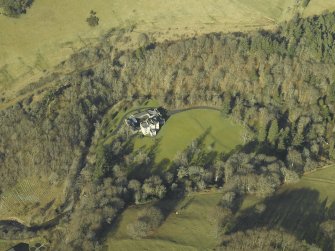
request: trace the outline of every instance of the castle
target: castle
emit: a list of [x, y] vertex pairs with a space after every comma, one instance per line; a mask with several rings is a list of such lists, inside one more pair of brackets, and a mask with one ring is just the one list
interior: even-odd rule
[[131, 115], [127, 118], [126, 117], [125, 122], [131, 130], [135, 133], [139, 132], [146, 136], [148, 135], [152, 137], [156, 136], [160, 128], [165, 124], [165, 120], [161, 114], [157, 109], [148, 109], [147, 111]]

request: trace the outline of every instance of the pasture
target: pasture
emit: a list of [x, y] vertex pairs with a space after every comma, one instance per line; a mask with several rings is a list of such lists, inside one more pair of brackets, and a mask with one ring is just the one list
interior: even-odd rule
[[[62, 0], [56, 1], [36, 0], [27, 13], [19, 18], [9, 18], [5, 16], [0, 16], [0, 88], [1, 97], [16, 98], [16, 92], [32, 81], [36, 80], [80, 48], [91, 46], [97, 43], [101, 35], [113, 28], [126, 28], [129, 32], [130, 42], [123, 46], [132, 47], [139, 45], [137, 40], [139, 33], [149, 33], [158, 41], [178, 39], [184, 36], [193, 36], [211, 32], [225, 32], [254, 30], [260, 28], [273, 28], [281, 21], [290, 19], [299, 9], [299, 4], [294, 0], [256, 0], [252, 1], [246, 0], [210, 0], [205, 2], [197, 0], [171, 1], [159, 0], [155, 1], [147, 0], [136, 1], [108, 0], [74, 0], [70, 1]], [[315, 11], [319, 13], [326, 9], [331, 10], [335, 8], [334, 3], [330, 0], [312, 0], [306, 11], [307, 15], [312, 15]], [[89, 15], [90, 10], [96, 11], [101, 23], [93, 28], [88, 26], [86, 19]]]
[[318, 192], [318, 202], [326, 202], [326, 206], [330, 206], [331, 204], [335, 202], [335, 164], [327, 167], [313, 172], [305, 175], [302, 178], [298, 183], [284, 186], [280, 192], [288, 192], [300, 189], [309, 189], [314, 190]]
[[108, 250], [122, 250], [124, 251], [133, 250], [212, 250], [217, 245], [215, 224], [212, 223], [211, 218], [214, 212], [214, 209], [220, 200], [222, 193], [214, 190], [206, 193], [193, 193], [178, 202], [174, 201], [169, 202], [165, 201], [160, 202], [156, 205], [164, 209], [169, 207], [170, 213], [164, 222], [149, 238], [140, 240], [133, 240], [128, 237], [126, 228], [128, 224], [135, 220], [138, 212], [148, 205], [129, 207], [122, 215], [120, 220], [117, 225], [117, 229], [109, 235], [107, 240]]
[[321, 14], [325, 11], [327, 10], [329, 11], [333, 11], [335, 8], [335, 2], [332, 0], [311, 0], [309, 4], [303, 13], [303, 16], [309, 16]]
[[[316, 241], [319, 234], [319, 224], [323, 221], [327, 219], [328, 215], [334, 215], [335, 201], [335, 164], [326, 168], [307, 174], [301, 178], [301, 180], [295, 184], [283, 185], [275, 195], [263, 201], [252, 196], [247, 196], [240, 210], [236, 230], [242, 230], [261, 226], [274, 227], [280, 227], [294, 234], [299, 238], [312, 242]], [[262, 213], [255, 210], [257, 203], [264, 203], [265, 209]]]

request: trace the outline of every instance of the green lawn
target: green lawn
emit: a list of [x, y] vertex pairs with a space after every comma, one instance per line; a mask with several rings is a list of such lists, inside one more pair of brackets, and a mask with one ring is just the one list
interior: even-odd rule
[[[116, 231], [110, 234], [107, 241], [109, 250], [153, 250], [212, 250], [217, 243], [216, 236], [216, 230], [210, 219], [215, 207], [220, 200], [222, 192], [213, 191], [206, 193], [195, 193], [188, 196], [174, 206], [175, 201], [170, 202], [174, 208], [169, 215], [163, 224], [158, 228], [154, 234], [147, 239], [137, 240], [132, 240], [127, 236], [126, 225], [135, 220], [138, 212], [147, 206], [140, 206], [128, 208], [122, 215]], [[161, 204], [162, 209], [168, 207], [168, 205]], [[167, 203], [166, 201], [160, 203]], [[177, 210], [178, 214], [175, 213]]]
[[118, 240], [110, 239], [109, 241], [108, 250], [111, 251], [116, 251], [114, 250], [121, 251], [158, 251], [156, 250], [163, 251], [194, 251], [199, 250], [192, 246], [188, 246], [175, 243], [168, 241], [156, 239], [131, 240], [125, 239]]
[[148, 149], [158, 142], [158, 147], [155, 158], [156, 163], [160, 163], [163, 159], [173, 160], [176, 156], [176, 154], [186, 149], [190, 145], [192, 141], [200, 137], [204, 136], [204, 145], [203, 149], [207, 151], [212, 151], [228, 153], [237, 146], [243, 144], [243, 135], [245, 131], [244, 127], [238, 124], [234, 123], [231, 119], [223, 117], [219, 111], [207, 110], [191, 110], [172, 115], [167, 121], [158, 134], [156, 138], [144, 137], [136, 137], [134, 141], [135, 150], [138, 149]]
[[[314, 241], [318, 233], [318, 225], [323, 219], [329, 205], [335, 202], [335, 166], [326, 168], [304, 176], [299, 182], [295, 184], [285, 185], [272, 197], [263, 201], [259, 198], [252, 196], [247, 196], [243, 202], [239, 214], [237, 229], [241, 230], [259, 226], [280, 227], [294, 234], [299, 238], [309, 241]], [[217, 242], [215, 235], [215, 229], [210, 220], [211, 213], [223, 194], [219, 192], [212, 191], [208, 193], [196, 193], [192, 194], [176, 204], [164, 223], [160, 226], [154, 234], [147, 239], [137, 240], [130, 239], [127, 235], [126, 225], [135, 220], [138, 212], [149, 205], [136, 206], [128, 208], [122, 215], [115, 231], [109, 234], [107, 242], [108, 250], [149, 250], [212, 250], [215, 246]], [[255, 213], [253, 207], [258, 203], [264, 203], [266, 207], [264, 213]], [[169, 203], [173, 204], [176, 202], [172, 201]], [[167, 206], [161, 205], [164, 209]], [[178, 215], [174, 212], [178, 211]]]

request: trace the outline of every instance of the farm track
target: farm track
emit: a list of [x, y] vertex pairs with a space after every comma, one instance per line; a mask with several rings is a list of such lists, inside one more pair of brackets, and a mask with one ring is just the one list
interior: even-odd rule
[[306, 177], [304, 178], [306, 181], [315, 182], [319, 182], [324, 183], [331, 184], [335, 185], [335, 181], [329, 179], [315, 178]]

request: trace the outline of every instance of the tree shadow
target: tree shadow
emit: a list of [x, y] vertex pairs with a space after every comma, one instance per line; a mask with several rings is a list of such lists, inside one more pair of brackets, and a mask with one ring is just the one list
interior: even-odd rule
[[196, 161], [194, 162], [199, 164], [196, 164], [202, 166], [207, 167], [211, 166], [214, 162], [218, 155], [218, 152], [216, 151], [212, 151], [208, 152], [202, 151], [198, 156]]
[[161, 175], [165, 172], [169, 170], [171, 171], [170, 167], [169, 167], [171, 163], [171, 161], [169, 159], [165, 158], [163, 159], [158, 163], [154, 165], [153, 169], [153, 173], [156, 174]]
[[335, 202], [334, 202], [327, 208], [326, 217], [329, 219], [335, 220]]
[[270, 155], [271, 156], [275, 156], [279, 158], [280, 159], [285, 159], [286, 155], [286, 150], [281, 151], [276, 148], [267, 142], [260, 142], [257, 140], [253, 140], [243, 145], [239, 145], [237, 146], [227, 154], [224, 154], [224, 160], [227, 160], [228, 158], [236, 153], [240, 153], [242, 152], [248, 154], [253, 153]]
[[333, 244], [325, 242], [320, 229], [320, 224], [331, 216], [335, 216], [335, 205], [327, 208], [327, 199], [320, 201], [319, 195], [318, 191], [305, 188], [303, 188], [290, 191], [286, 191], [264, 200], [265, 210], [260, 213], [257, 209], [257, 205], [243, 210], [236, 220], [236, 225], [231, 231], [231, 233], [241, 231], [245, 231], [249, 229], [261, 227], [274, 228], [281, 228], [294, 235], [301, 240], [306, 240], [309, 244], [318, 243], [325, 250], [333, 250]]
[[[164, 222], [169, 215], [175, 211], [177, 211], [177, 206], [180, 201], [184, 198], [184, 194], [178, 194], [180, 195], [168, 196], [168, 197], [154, 203], [154, 206], [160, 209], [162, 213], [164, 216]], [[163, 222], [162, 224], [164, 224]]]
[[124, 216], [123, 213], [126, 209], [126, 208], [116, 217], [114, 217], [112, 221], [109, 225], [105, 224], [105, 225], [99, 233], [99, 238], [103, 239], [107, 239], [105, 238], [110, 235], [110, 236], [114, 236], [117, 232], [119, 228], [121, 223]]
[[134, 163], [130, 165], [129, 178], [130, 179], [136, 178], [137, 180], [142, 181], [150, 176], [155, 173], [154, 170], [156, 168], [152, 168], [155, 166], [155, 157], [158, 151], [159, 146], [161, 141], [161, 139], [155, 138], [155, 141], [153, 145], [146, 151], [144, 151], [144, 153], [147, 157], [146, 161], [142, 163], [138, 164], [139, 163]]

